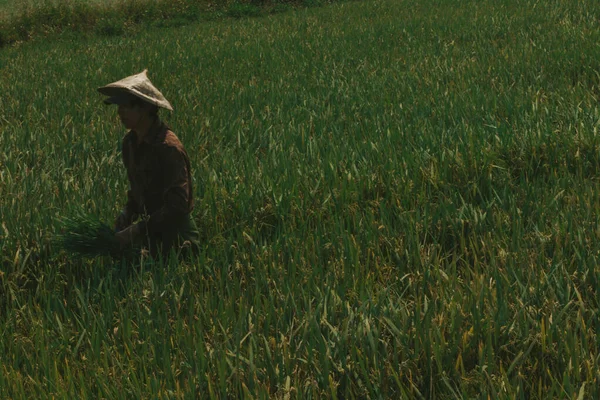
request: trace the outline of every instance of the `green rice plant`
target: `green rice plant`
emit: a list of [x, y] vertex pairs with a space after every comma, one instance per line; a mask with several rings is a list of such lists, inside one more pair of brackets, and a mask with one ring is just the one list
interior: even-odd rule
[[[172, 28], [133, 31], [125, 37], [105, 35], [37, 40], [0, 51], [0, 237], [0, 398], [489, 398], [598, 398], [600, 394], [599, 288], [600, 280], [600, 114], [597, 67], [600, 56], [600, 2], [593, 0], [538, 1], [532, 0], [371, 0], [292, 10], [265, 18], [221, 19]], [[197, 221], [205, 244], [195, 259], [151, 262], [143, 258], [81, 257], [46, 237], [64, 229], [58, 214], [74, 215], [82, 209], [101, 224], [116, 214], [124, 202], [127, 182], [118, 147], [124, 131], [113, 108], [102, 106], [96, 87], [147, 67], [177, 111], [161, 115], [186, 146], [193, 170]]]
[[221, 0], [214, 2], [206, 0], [161, 0], [157, 1], [147, 0], [45, 0], [41, 1], [21, 0], [7, 4], [5, 0], [0, 0], [0, 47], [37, 38], [65, 32], [87, 35], [92, 32], [102, 36], [114, 36], [132, 33], [142, 25], [164, 27], [186, 25], [199, 20], [216, 20], [226, 16], [237, 18], [279, 13], [295, 7], [316, 6], [321, 4], [318, 0], [266, 1]]
[[123, 253], [120, 244], [116, 238], [114, 229], [93, 215], [80, 212], [60, 219], [60, 232], [54, 239], [57, 244], [68, 253], [90, 258], [104, 255], [115, 256]]

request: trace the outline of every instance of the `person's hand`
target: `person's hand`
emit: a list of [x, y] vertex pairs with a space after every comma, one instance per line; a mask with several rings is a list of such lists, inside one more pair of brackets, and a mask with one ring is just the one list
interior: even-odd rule
[[115, 222], [115, 230], [118, 232], [123, 230], [129, 226], [131, 222], [130, 218], [129, 217], [125, 211], [122, 211], [116, 219]]
[[140, 230], [138, 224], [134, 224], [120, 231], [115, 234], [115, 238], [117, 239], [120, 244], [121, 248], [125, 247], [130, 246], [138, 242], [140, 238]]

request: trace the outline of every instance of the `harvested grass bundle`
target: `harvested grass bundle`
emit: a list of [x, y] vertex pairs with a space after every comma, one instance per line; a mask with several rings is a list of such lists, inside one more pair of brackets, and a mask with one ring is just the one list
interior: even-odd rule
[[123, 253], [119, 243], [115, 237], [115, 233], [114, 229], [94, 216], [81, 213], [77, 213], [69, 217], [64, 217], [60, 220], [62, 225], [61, 232], [56, 238], [57, 243], [66, 251], [70, 253], [76, 253], [84, 257], [93, 257], [107, 255], [115, 256]]

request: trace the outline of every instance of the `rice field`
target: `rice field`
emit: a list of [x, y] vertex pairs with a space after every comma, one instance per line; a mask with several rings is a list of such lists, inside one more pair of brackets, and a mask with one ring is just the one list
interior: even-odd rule
[[[435, 399], [491, 398], [595, 398], [599, 396], [600, 162], [599, 124], [600, 3], [592, 0], [530, 1], [368, 0], [298, 10], [257, 18], [206, 22], [174, 28], [157, 28], [115, 37], [65, 35], [0, 49], [0, 282], [0, 398], [280, 398], [412, 398]], [[124, 133], [113, 108], [104, 106], [95, 88], [145, 69], [176, 110], [162, 115], [188, 149], [195, 179], [195, 219], [202, 234], [203, 250], [193, 260], [122, 260], [107, 256], [81, 259], [55, 245], [62, 219], [82, 212], [111, 224], [124, 204], [127, 183], [118, 148]]]
[[[38, 7], [42, 7], [48, 5], [58, 5], [62, 3], [57, 0], [36, 0], [38, 1], [30, 0], [0, 0], [0, 9], [10, 12], [14, 10], [24, 9]], [[65, 0], [68, 2], [73, 4], [78, 3], [83, 3], [93, 5], [97, 4], [104, 5], [108, 5], [112, 4], [123, 3], [125, 0]]]
[[28, 10], [51, 6], [55, 7], [67, 4], [71, 5], [82, 4], [93, 6], [113, 6], [121, 4], [125, 1], [123, 0], [0, 0], [0, 21], [9, 19], [19, 15]]

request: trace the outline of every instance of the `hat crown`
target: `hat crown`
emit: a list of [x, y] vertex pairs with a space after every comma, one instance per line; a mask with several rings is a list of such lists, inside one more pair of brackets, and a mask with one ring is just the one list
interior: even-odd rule
[[143, 100], [162, 108], [173, 110], [172, 106], [159, 90], [155, 87], [147, 76], [147, 68], [142, 72], [125, 78], [102, 87], [98, 88], [98, 91], [103, 94], [109, 96], [113, 96], [124, 91], [133, 95]]

